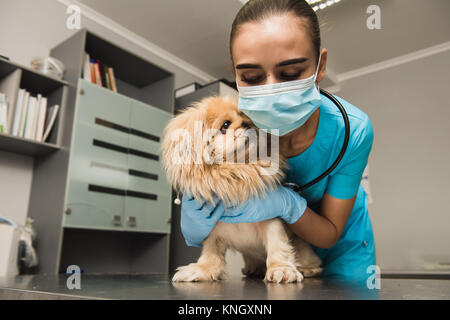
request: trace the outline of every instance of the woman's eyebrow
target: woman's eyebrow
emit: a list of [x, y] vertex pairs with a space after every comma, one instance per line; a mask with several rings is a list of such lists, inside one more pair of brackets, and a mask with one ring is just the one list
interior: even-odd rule
[[236, 69], [252, 69], [261, 68], [261, 66], [260, 65], [252, 64], [238, 64], [237, 66], [236, 64]]
[[[309, 59], [305, 57], [301, 57], [303, 58], [297, 58], [284, 61], [277, 64], [276, 67], [279, 67], [294, 64], [306, 62]], [[256, 69], [261, 68], [261, 65], [255, 64], [243, 63], [245, 64], [240, 64], [236, 65], [236, 69]]]
[[297, 58], [284, 61], [277, 64], [276, 67], [284, 66], [293, 64], [302, 63], [308, 60], [308, 58], [304, 57], [300, 58]]

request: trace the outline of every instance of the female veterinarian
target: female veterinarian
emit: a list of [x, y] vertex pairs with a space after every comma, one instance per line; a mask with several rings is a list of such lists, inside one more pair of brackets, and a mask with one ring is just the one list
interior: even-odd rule
[[[321, 47], [319, 23], [315, 11], [303, 0], [250, 0], [238, 13], [232, 25], [230, 41], [231, 58], [240, 95], [239, 108], [262, 130], [278, 129], [280, 152], [288, 159], [287, 181], [302, 186], [317, 177], [333, 164], [341, 151], [345, 135], [345, 125], [342, 114], [332, 101], [319, 92], [318, 85], [325, 77], [328, 51]], [[375, 263], [375, 249], [373, 233], [367, 207], [367, 196], [360, 184], [372, 145], [373, 137], [371, 122], [366, 114], [343, 99], [336, 97], [348, 114], [350, 126], [350, 137], [345, 154], [337, 166], [326, 178], [302, 191], [302, 196], [287, 187], [281, 186], [263, 198], [253, 199], [238, 207], [224, 209], [220, 202], [214, 206], [201, 204], [193, 198], [183, 197], [182, 208], [182, 230], [188, 245], [197, 246], [207, 237], [218, 220], [230, 223], [255, 222], [280, 217], [287, 223], [293, 232], [310, 243], [323, 262], [323, 277], [358, 279], [368, 278], [367, 268]]]

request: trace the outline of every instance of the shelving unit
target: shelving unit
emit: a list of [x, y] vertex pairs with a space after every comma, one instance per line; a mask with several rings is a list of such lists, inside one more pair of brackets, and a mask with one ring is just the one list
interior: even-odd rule
[[[28, 215], [35, 220], [34, 224], [37, 232], [36, 247], [40, 264], [34, 273], [45, 274], [55, 274], [66, 271], [69, 265], [78, 265], [86, 273], [168, 273], [169, 261], [170, 218], [173, 195], [160, 169], [158, 141], [151, 141], [142, 137], [160, 135], [163, 127], [173, 113], [174, 75], [89, 31], [84, 28], [51, 50], [49, 54], [64, 63], [66, 71], [64, 82], [48, 77], [40, 82], [32, 70], [23, 70], [20, 84], [32, 91], [36, 89], [46, 92], [50, 102], [60, 100], [63, 107], [58, 122], [49, 138], [49, 143], [42, 144], [25, 141], [18, 143], [12, 138], [0, 135], [0, 144], [4, 149], [19, 150], [25, 154], [40, 155], [35, 160]], [[81, 79], [85, 51], [91, 56], [114, 68], [118, 92], [116, 93]], [[120, 226], [114, 225], [117, 221], [105, 219], [100, 223], [94, 223], [95, 215], [102, 210], [113, 217], [119, 213], [122, 202], [124, 207]], [[92, 165], [100, 163], [105, 169], [119, 157], [126, 159], [119, 171], [111, 171], [103, 175]], [[112, 181], [126, 176], [127, 170], [130, 174], [124, 189], [114, 188]], [[0, 65], [0, 80], [15, 71], [15, 66]], [[116, 145], [121, 152], [115, 153], [104, 148], [105, 142]], [[100, 196], [104, 190], [116, 192], [107, 199]], [[154, 158], [142, 157], [136, 160], [132, 150], [139, 155], [154, 154]], [[119, 203], [118, 207], [110, 206], [111, 199]], [[81, 207], [74, 204], [73, 199], [84, 203]], [[117, 117], [116, 112], [126, 115], [122, 119]], [[121, 121], [121, 132], [115, 127]], [[100, 136], [103, 144], [97, 145]], [[132, 134], [139, 131], [141, 137]]]
[[1, 133], [0, 136], [0, 146], [1, 150], [13, 153], [20, 154], [28, 156], [42, 156], [56, 151], [60, 149], [57, 145], [49, 143], [44, 143], [7, 134]]
[[[5, 93], [9, 100], [9, 111], [16, 103], [19, 89], [24, 88], [33, 95], [37, 95], [39, 93], [48, 98], [48, 106], [56, 104], [60, 105], [61, 109], [59, 114], [63, 113], [65, 109], [65, 104], [68, 88], [68, 82], [48, 76], [11, 61], [0, 58], [0, 92]], [[12, 135], [13, 134], [0, 133], [0, 150], [29, 156], [40, 157], [56, 151], [60, 149], [61, 125], [61, 116], [59, 116], [49, 137], [46, 142], [41, 142]]]

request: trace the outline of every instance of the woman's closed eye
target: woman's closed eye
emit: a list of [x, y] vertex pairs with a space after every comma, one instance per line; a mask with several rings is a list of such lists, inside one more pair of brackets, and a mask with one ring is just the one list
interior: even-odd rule
[[243, 76], [241, 77], [241, 81], [242, 81], [248, 84], [256, 84], [264, 80], [264, 76], [260, 75], [258, 76], [253, 76], [249, 77]]
[[300, 72], [294, 72], [296, 73], [288, 72], [282, 72], [279, 77], [282, 79], [290, 80], [294, 80], [301, 76], [302, 73]]
[[[302, 71], [289, 72], [287, 71], [281, 71], [277, 76], [277, 77], [280, 82], [294, 80], [298, 79], [302, 74]], [[257, 75], [259, 76], [243, 76], [241, 77], [241, 81], [247, 84], [252, 85], [256, 85], [256, 84], [264, 82], [266, 76], [262, 75]]]

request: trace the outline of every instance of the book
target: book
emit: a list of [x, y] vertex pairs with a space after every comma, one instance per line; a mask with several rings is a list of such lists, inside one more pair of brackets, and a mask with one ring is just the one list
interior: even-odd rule
[[25, 126], [28, 112], [29, 106], [29, 101], [30, 93], [28, 92], [26, 92], [24, 100], [23, 110], [21, 119], [19, 132], [18, 136], [23, 137], [24, 137], [25, 133]]
[[45, 128], [44, 135], [41, 141], [44, 142], [46, 141], [51, 131], [54, 126], [55, 121], [59, 110], [59, 105], [53, 105], [47, 109], [45, 123]]
[[96, 79], [95, 70], [95, 63], [93, 59], [90, 59], [90, 64], [89, 62], [90, 67], [91, 77], [91, 82], [95, 84], [97, 83]]
[[19, 132], [21, 118], [23, 109], [25, 94], [25, 89], [20, 89], [18, 93], [15, 112], [14, 117], [12, 131], [12, 135], [17, 136]]
[[100, 68], [98, 61], [97, 63], [96, 61], [94, 65], [95, 69], [95, 74], [96, 80], [96, 84], [102, 86], [102, 82]]
[[99, 60], [97, 60], [98, 66], [99, 66], [99, 70], [101, 81], [101, 86], [106, 88], [106, 81], [104, 73], [104, 67], [103, 63]]
[[6, 94], [0, 93], [0, 133], [8, 133], [8, 123], [7, 119], [8, 111], [8, 102]]
[[90, 57], [88, 53], [85, 53], [85, 58], [83, 68], [83, 73], [82, 78], [88, 81], [91, 81], [91, 77], [90, 62]]
[[24, 135], [23, 137], [27, 139], [32, 139], [32, 133], [35, 111], [37, 99], [36, 97], [30, 97], [29, 102], [28, 110], [24, 130]]
[[36, 140], [37, 126], [38, 126], [37, 123], [38, 117], [40, 110], [40, 106], [42, 98], [42, 94], [38, 94], [36, 100], [33, 116], [32, 121], [31, 134], [30, 139]]
[[105, 87], [111, 90], [111, 86], [109, 77], [108, 72], [108, 68], [105, 64], [101, 65], [103, 66], [103, 73], [105, 81]]
[[113, 91], [117, 93], [117, 86], [114, 72], [113, 68], [107, 65], [100, 60], [93, 58], [86, 52], [82, 72], [82, 79], [89, 81], [94, 84], [96, 84]]
[[109, 67], [108, 70], [108, 75], [110, 80], [111, 88], [112, 91], [117, 92], [117, 87], [115, 78], [114, 69], [111, 67]]
[[41, 100], [37, 122], [37, 129], [35, 139], [36, 140], [41, 142], [44, 134], [44, 130], [45, 120], [47, 108], [47, 98], [43, 98]]

